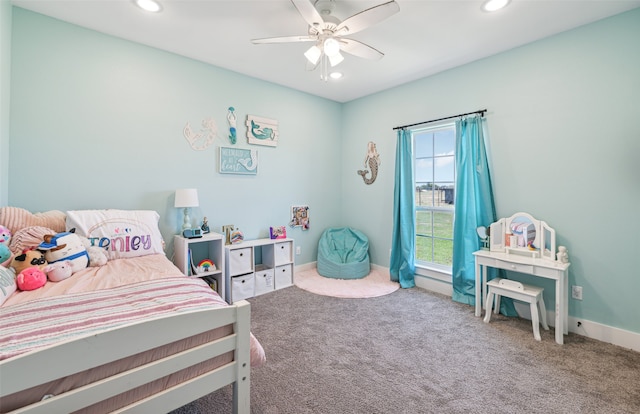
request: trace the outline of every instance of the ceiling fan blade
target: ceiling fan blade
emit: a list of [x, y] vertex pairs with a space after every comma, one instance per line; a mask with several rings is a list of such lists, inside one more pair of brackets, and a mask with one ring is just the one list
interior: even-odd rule
[[256, 39], [252, 39], [251, 42], [255, 44], [283, 43], [300, 42], [307, 42], [318, 41], [317, 36], [286, 36], [284, 37], [277, 37]]
[[340, 35], [347, 34], [352, 34], [358, 32], [383, 20], [400, 11], [399, 4], [393, 0], [365, 10], [346, 19], [336, 27], [335, 33]]
[[384, 54], [374, 48], [356, 40], [351, 39], [339, 38], [339, 41], [341, 45], [341, 50], [352, 55], [363, 58], [373, 60], [378, 60], [382, 58]]
[[310, 0], [291, 0], [291, 1], [303, 18], [310, 26], [321, 30], [324, 24], [324, 20], [322, 18], [320, 14]]

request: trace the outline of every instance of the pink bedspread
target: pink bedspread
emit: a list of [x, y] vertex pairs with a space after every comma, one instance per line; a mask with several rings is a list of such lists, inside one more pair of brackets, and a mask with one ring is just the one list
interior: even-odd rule
[[127, 324], [180, 312], [194, 311], [227, 305], [219, 296], [214, 294], [211, 288], [197, 280], [184, 277], [172, 277], [162, 279], [140, 282], [119, 287], [92, 292], [65, 295], [39, 299], [0, 309], [0, 319], [2, 323], [0, 330], [0, 360], [28, 351], [56, 343], [63, 339], [67, 340]]
[[[40, 289], [14, 293], [0, 308], [0, 360], [61, 341], [90, 334], [98, 331], [169, 314], [173, 312], [184, 312], [229, 305], [203, 281], [198, 278], [184, 276], [164, 255], [156, 254], [134, 258], [111, 260], [105, 266], [88, 268], [74, 274], [69, 278], [56, 283], [50, 282]], [[251, 334], [251, 366], [261, 366], [265, 360], [263, 347]]]

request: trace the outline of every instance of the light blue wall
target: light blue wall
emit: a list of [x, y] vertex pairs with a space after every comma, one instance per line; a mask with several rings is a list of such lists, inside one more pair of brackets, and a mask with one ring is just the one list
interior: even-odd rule
[[[288, 233], [302, 248], [302, 254], [296, 258], [299, 263], [314, 261], [319, 233], [340, 215], [339, 173], [333, 166], [340, 157], [340, 104], [244, 76], [199, 62], [85, 29], [18, 8], [14, 8], [12, 97], [9, 200], [11, 204], [33, 210], [106, 208], [155, 209], [161, 214], [161, 230], [168, 243], [181, 225], [181, 212], [173, 208], [174, 189], [195, 187], [199, 190], [200, 208], [193, 210], [192, 219], [207, 216], [212, 230], [219, 231], [222, 225], [235, 224], [250, 238], [268, 237], [269, 225], [288, 225], [291, 205], [310, 205], [311, 230], [289, 229]], [[245, 134], [244, 119], [250, 114], [279, 120], [279, 147], [251, 146], [258, 149], [259, 163], [257, 176], [226, 175], [217, 173], [218, 146], [229, 145], [226, 115], [228, 106], [236, 107], [239, 131]], [[219, 139], [205, 151], [193, 151], [181, 133], [187, 121], [197, 130], [206, 117], [213, 117], [219, 128]], [[245, 137], [239, 137], [237, 147], [249, 147]]]
[[[224, 224], [235, 223], [251, 238], [266, 236], [269, 225], [287, 223], [291, 204], [308, 204], [311, 209], [311, 231], [289, 230], [303, 250], [296, 263], [314, 262], [317, 240], [324, 227], [349, 224], [366, 232], [370, 239], [372, 263], [389, 265], [396, 126], [487, 107], [497, 209], [500, 217], [524, 210], [554, 226], [571, 255], [570, 283], [584, 286], [584, 300], [570, 302], [570, 315], [640, 333], [636, 297], [640, 284], [634, 258], [633, 238], [640, 230], [636, 212], [640, 203], [639, 123], [640, 63], [640, 9], [620, 15], [412, 83], [342, 105], [273, 85], [168, 53], [120, 40], [14, 7], [9, 203], [34, 210], [85, 208], [147, 208], [160, 211], [165, 239], [176, 232], [181, 213], [172, 207], [175, 188], [198, 187], [202, 204], [193, 216], [207, 215], [214, 230]], [[221, 130], [217, 146], [226, 144], [226, 109], [230, 104], [238, 108], [239, 120], [251, 113], [280, 120], [281, 141], [278, 148], [260, 147], [260, 171], [256, 177], [218, 175], [215, 149], [197, 152], [188, 147], [181, 134], [187, 120], [196, 127], [204, 117], [213, 116]], [[376, 142], [382, 163], [377, 181], [368, 187], [355, 172], [362, 168], [368, 141]], [[554, 299], [548, 294], [545, 298], [552, 309]]]
[[[345, 104], [343, 112], [343, 175], [350, 178], [343, 182], [343, 205], [355, 208], [344, 208], [343, 221], [369, 230], [373, 252], [372, 261], [387, 266], [389, 262], [395, 146], [393, 127], [486, 108], [490, 138], [492, 170], [498, 215], [505, 217], [519, 211], [526, 211], [556, 228], [559, 243], [568, 247], [572, 264], [569, 273], [570, 284], [583, 286], [583, 301], [570, 300], [569, 315], [640, 333], [638, 295], [640, 284], [635, 238], [640, 232], [640, 122], [640, 42], [640, 9], [632, 11], [427, 78]], [[354, 173], [363, 163], [367, 141], [375, 141], [383, 162], [379, 178], [373, 186], [365, 186]], [[552, 310], [554, 305], [553, 283], [545, 283], [545, 299]]]
[[0, 205], [4, 205], [8, 203], [8, 187], [9, 181], [8, 177], [10, 122], [10, 107], [11, 59], [11, 42], [12, 20], [12, 7], [9, 1], [0, 0]]

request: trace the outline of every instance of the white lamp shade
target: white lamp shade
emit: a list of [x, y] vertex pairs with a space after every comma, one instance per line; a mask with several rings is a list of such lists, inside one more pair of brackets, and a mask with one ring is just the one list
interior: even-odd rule
[[174, 207], [178, 208], [189, 207], [198, 207], [199, 203], [197, 189], [180, 189], [176, 190], [175, 197], [175, 203]]
[[334, 67], [340, 63], [344, 60], [344, 57], [339, 52], [335, 54], [330, 56], [329, 55], [329, 59], [331, 67]]
[[315, 65], [317, 64], [322, 52], [322, 50], [315, 45], [310, 48], [304, 53], [305, 56], [311, 64]]
[[338, 41], [333, 38], [328, 38], [324, 41], [323, 48], [324, 48], [324, 52], [327, 56], [331, 57], [339, 53], [340, 51], [340, 45]]

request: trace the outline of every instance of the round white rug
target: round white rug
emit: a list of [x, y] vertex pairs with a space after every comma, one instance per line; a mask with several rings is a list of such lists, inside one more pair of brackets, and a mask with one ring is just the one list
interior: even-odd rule
[[390, 274], [386, 270], [372, 269], [368, 276], [360, 279], [336, 279], [323, 277], [318, 273], [316, 268], [307, 270], [296, 272], [294, 279], [294, 284], [302, 289], [316, 294], [341, 298], [368, 298], [381, 296], [389, 294], [399, 289], [399, 283], [390, 281]]

